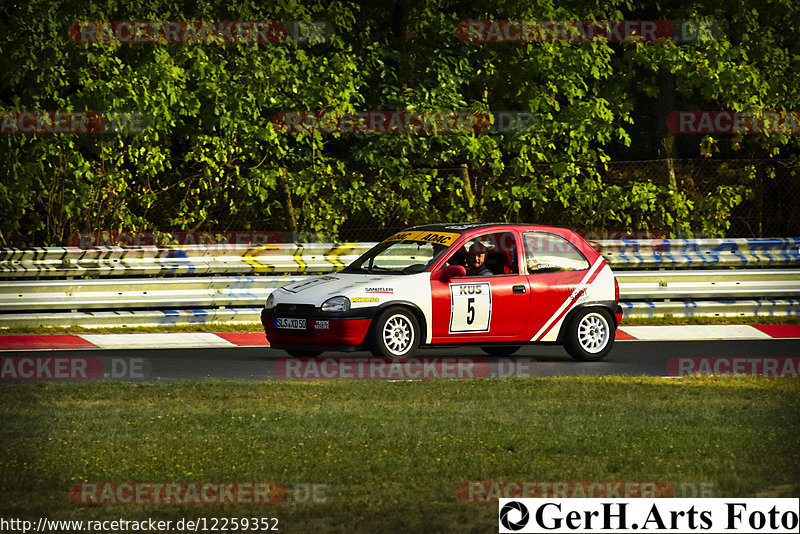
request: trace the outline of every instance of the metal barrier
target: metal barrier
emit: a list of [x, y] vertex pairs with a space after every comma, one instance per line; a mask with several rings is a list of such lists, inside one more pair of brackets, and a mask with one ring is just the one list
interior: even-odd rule
[[[28, 250], [0, 249], [0, 278], [55, 278], [74, 277], [165, 276], [217, 274], [240, 275], [277, 273], [325, 273], [339, 270], [372, 247], [375, 243], [311, 244], [294, 244], [237, 245], [233, 244], [127, 248], [119, 247], [88, 248], [64, 247], [37, 248]], [[783, 267], [800, 266], [800, 238], [778, 239], [725, 239], [612, 241], [601, 240], [591, 242], [614, 269], [734, 267]]]
[[[277, 287], [310, 277], [265, 277], [192, 277], [165, 279], [123, 279], [20, 281], [0, 283], [0, 312], [20, 312], [42, 310], [74, 310], [109, 309], [120, 310], [173, 307], [178, 308], [194, 307], [208, 309], [227, 307], [256, 307], [263, 304], [268, 295]], [[620, 297], [622, 301], [675, 299], [690, 300], [709, 298], [800, 297], [800, 270], [775, 270], [645, 271], [616, 273], [620, 288]]]
[[98, 311], [87, 311], [48, 313], [28, 313], [0, 314], [0, 327], [63, 327], [76, 326], [93, 328], [98, 327], [170, 326], [182, 325], [245, 324], [260, 323], [260, 308], [234, 308], [227, 309], [150, 310]]
[[[253, 308], [161, 310], [90, 311], [47, 313], [30, 313], [0, 314], [0, 327], [76, 326], [89, 327], [116, 327], [239, 324], [259, 323], [261, 307]], [[674, 317], [729, 317], [800, 316], [800, 299], [782, 300], [702, 301], [646, 302], [621, 302], [624, 318], [649, 318], [670, 315]]]
[[600, 240], [592, 241], [593, 245], [613, 268], [676, 267], [724, 267], [783, 266], [800, 265], [800, 238], [778, 238], [774, 239], [701, 239], [685, 240], [681, 239], [663, 240], [659, 239], [643, 240]]
[[168, 247], [137, 247], [133, 248], [111, 247], [81, 249], [74, 247], [50, 247], [25, 250], [17, 249], [0, 249], [0, 278], [39, 278], [141, 276], [163, 276], [221, 274], [310, 273], [321, 273], [338, 271], [372, 247], [375, 243], [349, 243], [341, 244], [311, 243], [313, 244], [221, 245], [192, 245]]
[[[88, 249], [66, 248], [45, 248], [29, 250], [0, 249], [0, 276], [13, 279], [0, 282], [0, 326], [70, 326], [156, 325], [258, 322], [260, 307], [273, 289], [303, 276], [195, 276], [201, 274], [319, 273], [337, 271], [373, 245], [369, 243], [348, 244], [230, 245]], [[786, 267], [800, 266], [800, 239], [722, 240], [687, 240], [597, 241], [593, 243], [613, 267], [618, 280], [625, 317], [688, 316], [800, 315], [800, 269]], [[77, 280], [57, 280], [53, 277], [141, 275], [192, 275], [160, 278], [104, 278]], [[697, 270], [697, 267], [752, 266], [773, 268]], [[673, 269], [691, 266], [695, 269]]]
[[667, 316], [678, 317], [754, 317], [777, 316], [781, 317], [800, 316], [800, 299], [777, 300], [769, 299], [763, 300], [707, 301], [636, 302], [621, 302], [624, 318], [650, 318]]
[[163, 279], [125, 279], [21, 281], [0, 283], [0, 312], [47, 310], [132, 309], [173, 307], [178, 308], [196, 307], [207, 308], [232, 307], [248, 307], [262, 305], [271, 291], [290, 282], [308, 277], [194, 277]]
[[732, 269], [724, 270], [619, 271], [615, 273], [620, 286], [620, 296], [622, 300], [697, 299], [702, 298], [736, 298], [787, 297], [800, 296], [800, 269]]

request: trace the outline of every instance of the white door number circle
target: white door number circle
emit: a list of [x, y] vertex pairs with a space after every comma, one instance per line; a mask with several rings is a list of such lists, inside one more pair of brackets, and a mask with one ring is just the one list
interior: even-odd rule
[[463, 284], [450, 284], [451, 308], [449, 332], [488, 332], [490, 328], [491, 310], [491, 288], [488, 282], [483, 283]]

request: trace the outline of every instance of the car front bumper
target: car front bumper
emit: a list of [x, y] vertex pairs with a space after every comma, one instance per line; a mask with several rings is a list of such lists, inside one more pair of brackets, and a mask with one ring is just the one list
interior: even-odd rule
[[[293, 316], [281, 311], [262, 309], [261, 320], [268, 341], [272, 348], [285, 349], [318, 349], [352, 351], [363, 347], [367, 340], [367, 336], [372, 319], [376, 313], [376, 309], [368, 308], [360, 308], [356, 312], [338, 316], [326, 315], [318, 311]], [[306, 320], [306, 328], [301, 330], [280, 328], [275, 327], [277, 317], [301, 318]]]

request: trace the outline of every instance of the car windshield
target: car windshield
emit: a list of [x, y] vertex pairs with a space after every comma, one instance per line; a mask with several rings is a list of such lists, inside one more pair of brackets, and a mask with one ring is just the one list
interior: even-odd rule
[[350, 273], [393, 274], [411, 274], [425, 271], [444, 251], [448, 249], [448, 245], [424, 241], [400, 240], [402, 241], [385, 241], [375, 246], [348, 266], [341, 272]]

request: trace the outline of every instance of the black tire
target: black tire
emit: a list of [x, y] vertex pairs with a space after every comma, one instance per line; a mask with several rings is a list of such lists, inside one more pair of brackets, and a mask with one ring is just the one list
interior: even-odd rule
[[487, 346], [481, 348], [486, 354], [497, 357], [502, 357], [509, 356], [517, 352], [522, 346]]
[[410, 310], [400, 307], [393, 307], [385, 310], [373, 321], [371, 330], [370, 349], [375, 357], [403, 360], [413, 355], [420, 343], [420, 328], [417, 319]]
[[614, 344], [615, 324], [609, 312], [602, 308], [589, 308], [582, 310], [575, 314], [567, 327], [564, 339], [564, 345], [568, 353], [575, 359], [581, 361], [598, 361], [603, 359], [611, 350]]
[[286, 352], [291, 356], [300, 358], [301, 357], [316, 357], [322, 354], [323, 351], [312, 350], [294, 349], [287, 349]]

